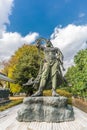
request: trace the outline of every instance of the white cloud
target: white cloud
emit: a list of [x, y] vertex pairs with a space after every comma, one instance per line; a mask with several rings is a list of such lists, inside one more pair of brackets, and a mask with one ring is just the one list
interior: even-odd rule
[[12, 8], [14, 4], [14, 2], [13, 4], [14, 0], [0, 0], [0, 61], [7, 59], [14, 53], [14, 51], [18, 49], [18, 47], [22, 46], [24, 43], [28, 43], [29, 44], [35, 40], [37, 36], [38, 38], [39, 34], [35, 32], [31, 33], [30, 33], [25, 36], [24, 37], [19, 34], [20, 33], [15, 32], [11, 33], [13, 32], [7, 32], [6, 29], [6, 24], [10, 24], [9, 18], [9, 14], [10, 16], [12, 12]]
[[51, 39], [53, 40], [51, 40], [54, 46], [59, 47], [63, 53], [65, 58], [64, 57], [64, 62], [66, 67], [71, 66], [69, 65], [73, 64], [73, 58], [74, 56], [78, 51], [87, 47], [86, 40], [87, 42], [87, 25], [78, 26], [71, 24], [69, 24], [69, 25], [63, 28], [55, 28], [54, 32], [51, 36]]
[[14, 52], [15, 51], [25, 43], [28, 43], [29, 44], [33, 42], [34, 40], [35, 42], [36, 36], [37, 38], [39, 34], [34, 32], [34, 33], [27, 34], [25, 37], [21, 36], [19, 33], [15, 32], [14, 33], [10, 32], [4, 32], [1, 39], [0, 40], [0, 58], [3, 59], [8, 59]]
[[9, 17], [10, 13], [11, 15], [13, 4], [13, 0], [0, 0], [0, 38], [2, 35], [2, 33], [6, 28], [5, 24], [10, 24]]

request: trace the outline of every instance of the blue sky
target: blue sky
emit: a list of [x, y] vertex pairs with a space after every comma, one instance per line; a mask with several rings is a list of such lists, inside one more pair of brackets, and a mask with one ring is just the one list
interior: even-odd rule
[[4, 60], [8, 60], [14, 53], [17, 49], [23, 45], [24, 43], [29, 44], [33, 43], [39, 37], [41, 37], [50, 38], [54, 46], [57, 47], [63, 52], [64, 56], [64, 63], [67, 67], [73, 64], [73, 58], [79, 50], [87, 48], [87, 43], [86, 45], [87, 37], [87, 0], [0, 0], [0, 63]]
[[38, 32], [41, 36], [49, 38], [52, 33], [55, 27], [61, 25], [64, 27], [65, 26], [72, 23], [77, 25], [80, 24], [86, 23], [87, 19], [87, 0], [14, 0], [14, 6], [12, 10], [12, 15], [9, 16], [10, 21], [10, 25], [8, 25], [7, 30], [13, 32], [17, 31], [18, 32], [22, 34], [23, 36], [30, 32]]

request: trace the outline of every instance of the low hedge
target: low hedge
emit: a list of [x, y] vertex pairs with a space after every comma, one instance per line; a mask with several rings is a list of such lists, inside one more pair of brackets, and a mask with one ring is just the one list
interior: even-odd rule
[[87, 113], [87, 102], [82, 99], [74, 98], [73, 98], [72, 102], [74, 106]]
[[0, 107], [0, 111], [4, 111], [4, 110], [16, 105], [17, 105], [23, 102], [23, 99], [18, 99], [20, 100], [13, 100], [8, 103], [4, 104], [6, 105], [1, 105]]
[[[68, 104], [72, 104], [72, 94], [66, 91], [67, 90], [57, 89], [56, 92], [61, 96], [67, 97], [68, 99]], [[50, 90], [44, 90], [43, 93], [44, 96], [51, 96], [52, 95], [52, 91]]]

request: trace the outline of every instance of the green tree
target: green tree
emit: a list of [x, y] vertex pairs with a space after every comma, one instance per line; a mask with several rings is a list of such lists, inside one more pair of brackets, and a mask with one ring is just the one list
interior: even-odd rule
[[[11, 82], [10, 87], [10, 91], [13, 93], [17, 93], [23, 90], [21, 86], [28, 81], [28, 79], [32, 77], [36, 77], [39, 69], [41, 58], [43, 58], [43, 53], [42, 51], [38, 52], [38, 50], [34, 45], [30, 45], [24, 44], [23, 46], [18, 49], [10, 59], [8, 62], [7, 66], [6, 64], [3, 71], [6, 73], [8, 72], [8, 77], [9, 77], [15, 80], [16, 84], [12, 84]], [[25, 89], [24, 91], [26, 91]]]
[[86, 97], [87, 95], [87, 48], [86, 50], [82, 50], [78, 52], [76, 56], [74, 58], [75, 65], [69, 68], [65, 76], [66, 76], [66, 77], [68, 81], [69, 82], [73, 85], [72, 86], [70, 90], [71, 92], [72, 90], [73, 95], [78, 95], [84, 97]]
[[42, 50], [41, 52], [38, 52], [38, 50], [35, 46], [31, 45], [27, 45], [29, 46], [26, 46], [26, 48], [23, 53], [23, 55], [21, 55], [17, 63], [13, 72], [13, 76], [18, 84], [23, 87], [22, 88], [22, 91], [26, 92], [26, 93], [30, 91], [30, 93], [32, 88], [26, 87], [26, 88], [22, 86], [24, 83], [26, 83], [29, 79], [33, 77], [36, 78], [37, 75], [39, 70], [40, 66], [41, 59], [43, 59], [43, 54]]

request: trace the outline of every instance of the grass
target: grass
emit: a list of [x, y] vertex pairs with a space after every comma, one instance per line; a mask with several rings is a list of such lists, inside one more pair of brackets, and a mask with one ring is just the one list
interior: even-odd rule
[[23, 98], [21, 99], [15, 99], [10, 101], [10, 102], [0, 106], [0, 111], [3, 111], [14, 106], [19, 104], [23, 102]]

